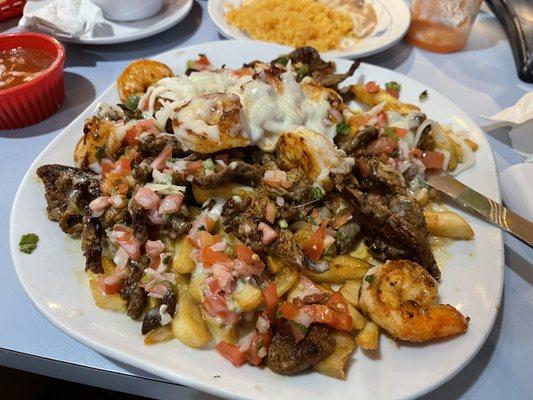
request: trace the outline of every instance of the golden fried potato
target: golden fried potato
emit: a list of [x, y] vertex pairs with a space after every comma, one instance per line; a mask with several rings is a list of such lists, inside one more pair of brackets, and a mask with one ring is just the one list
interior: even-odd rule
[[373, 321], [368, 321], [364, 327], [359, 333], [356, 338], [356, 343], [362, 348], [368, 350], [375, 350], [378, 348], [379, 336], [379, 328]]
[[430, 233], [439, 236], [455, 239], [471, 240], [474, 236], [474, 232], [467, 221], [456, 213], [449, 211], [440, 212], [432, 211], [424, 211], [424, 217]]
[[261, 290], [254, 286], [249, 283], [246, 283], [241, 286], [239, 285], [237, 289], [232, 293], [230, 297], [235, 301], [240, 311], [243, 312], [253, 311], [263, 303], [263, 295]]
[[360, 330], [364, 328], [367, 322], [367, 319], [362, 315], [360, 311], [355, 308], [352, 304], [348, 303], [348, 312], [351, 317], [353, 322], [354, 330]]
[[165, 64], [152, 60], [146, 60], [137, 60], [129, 64], [120, 75], [117, 81], [117, 86], [120, 98], [124, 102], [129, 97], [134, 95], [142, 96], [150, 86], [162, 79], [165, 78], [174, 76], [172, 70]]
[[196, 267], [194, 260], [190, 256], [190, 254], [193, 249], [192, 243], [188, 240], [186, 236], [183, 236], [175, 242], [174, 248], [174, 252], [172, 264], [173, 269], [177, 272], [181, 274], [190, 273], [194, 271]]
[[336, 331], [332, 333], [332, 335], [335, 341], [335, 349], [330, 355], [313, 366], [314, 370], [324, 375], [343, 380], [346, 380], [346, 369], [348, 362], [350, 356], [356, 347], [356, 343], [354, 339], [350, 334], [343, 332]]
[[366, 272], [370, 267], [370, 264], [365, 261], [353, 257], [348, 255], [341, 255], [333, 258], [329, 263], [329, 269], [322, 273], [318, 273], [305, 268], [302, 271], [303, 274], [315, 282], [343, 283], [347, 280], [360, 280], [365, 276]]
[[119, 294], [107, 295], [102, 292], [98, 283], [98, 279], [96, 275], [94, 275], [94, 278], [91, 278], [89, 283], [92, 295], [94, 300], [97, 307], [108, 310], [125, 312], [126, 308], [126, 301], [121, 298]]
[[255, 189], [251, 187], [234, 183], [228, 183], [218, 187], [207, 189], [202, 189], [192, 184], [192, 191], [194, 199], [200, 204], [202, 204], [206, 201], [210, 199], [217, 198], [222, 198], [227, 199], [231, 197], [236, 195], [243, 196], [249, 196], [255, 193]]
[[279, 272], [275, 276], [275, 282], [277, 289], [278, 295], [280, 297], [288, 291], [298, 280], [299, 275], [298, 271], [294, 268], [290, 266], [286, 266]]
[[199, 304], [203, 302], [204, 298], [203, 289], [204, 288], [205, 274], [197, 274], [193, 273], [191, 276], [189, 285], [188, 289], [190, 295], [193, 300]]
[[152, 345], [169, 341], [175, 338], [173, 333], [171, 323], [164, 326], [160, 326], [153, 330], [148, 333], [144, 340], [144, 345]]
[[372, 107], [381, 103], [385, 102], [384, 111], [395, 111], [401, 114], [408, 114], [408, 113], [421, 110], [417, 106], [410, 104], [404, 103], [394, 97], [385, 91], [380, 89], [378, 93], [371, 93], [367, 91], [364, 84], [351, 85], [350, 88], [355, 95], [357, 100], [366, 105]]
[[210, 332], [207, 328], [202, 316], [200, 309], [190, 296], [186, 285], [180, 285], [179, 290], [178, 303], [178, 307], [172, 321], [172, 329], [174, 336], [189, 347], [198, 348], [204, 347], [208, 343], [211, 338]]
[[347, 280], [341, 287], [339, 290], [340, 292], [346, 300], [348, 302], [355, 307], [358, 307], [360, 289], [362, 285], [362, 281], [358, 280]]
[[215, 317], [211, 316], [202, 308], [201, 310], [205, 323], [211, 334], [217, 343], [221, 341], [225, 341], [233, 344], [237, 343], [239, 338], [238, 333], [237, 324], [229, 324], [225, 322], [220, 318]]
[[267, 256], [267, 266], [268, 270], [271, 274], [275, 274], [279, 272], [281, 269], [285, 267], [285, 265], [278, 257], [272, 256], [268, 255], [270, 256]]

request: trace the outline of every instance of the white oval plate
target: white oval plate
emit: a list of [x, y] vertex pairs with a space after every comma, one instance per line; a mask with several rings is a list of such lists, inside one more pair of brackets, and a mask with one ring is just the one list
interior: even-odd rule
[[[19, 279], [30, 298], [39, 311], [62, 331], [103, 354], [173, 381], [228, 398], [251, 399], [367, 399], [371, 398], [402, 399], [422, 395], [449, 379], [464, 367], [480, 348], [491, 330], [501, 296], [503, 279], [502, 235], [498, 229], [465, 214], [477, 235], [474, 241], [452, 243], [442, 274], [442, 283], [439, 289], [442, 301], [454, 305], [471, 318], [468, 332], [453, 339], [426, 345], [398, 344], [382, 334], [379, 353], [368, 353], [359, 349], [354, 353], [346, 382], [312, 373], [288, 377], [276, 375], [269, 370], [246, 366], [237, 369], [214, 351], [190, 349], [176, 340], [156, 346], [144, 346], [139, 323], [131, 320], [125, 315], [98, 309], [93, 303], [83, 268], [84, 264], [79, 241], [64, 235], [56, 224], [47, 219], [43, 185], [36, 178], [36, 167], [50, 163], [72, 164], [73, 150], [83, 131], [84, 119], [92, 114], [98, 102], [116, 103], [119, 99], [114, 84], [59, 135], [37, 158], [24, 177], [13, 204], [10, 232], [12, 256]], [[476, 166], [460, 175], [459, 179], [484, 194], [499, 201], [500, 197], [494, 160], [488, 143], [479, 127], [460, 109], [442, 95], [427, 86], [398, 73], [363, 63], [352, 79], [373, 79], [380, 83], [393, 80], [402, 84], [401, 99], [417, 105], [419, 93], [428, 88], [430, 97], [421, 105], [428, 116], [439, 121], [452, 123], [456, 128], [468, 129], [479, 146]], [[177, 72], [184, 72], [186, 60], [195, 58], [199, 53], [206, 53], [214, 65], [237, 67], [251, 60], [270, 60], [287, 51], [286, 47], [247, 41], [220, 41], [169, 51], [154, 58], [167, 64]], [[19, 252], [18, 244], [21, 234], [33, 232], [40, 236], [38, 247], [30, 256]], [[337, 59], [337, 66], [340, 71], [348, 70], [350, 61]]]
[[[159, 13], [149, 18], [143, 20], [131, 22], [123, 22], [109, 21], [102, 27], [98, 29], [93, 37], [83, 38], [72, 38], [58, 33], [54, 33], [47, 31], [46, 33], [51, 34], [61, 41], [75, 43], [93, 44], [97, 45], [123, 43], [137, 40], [151, 36], [162, 32], [170, 28], [178, 23], [188, 15], [193, 5], [193, 0], [165, 0], [165, 4]], [[53, 0], [29, 0], [26, 4], [24, 10], [24, 14], [34, 11], [50, 3]]]
[[[367, 56], [380, 52], [392, 46], [400, 41], [406, 33], [410, 23], [410, 12], [404, 0], [369, 0], [375, 7], [378, 17], [378, 23], [373, 33], [355, 44], [350, 49], [342, 50], [334, 50], [323, 53], [332, 57], [357, 58]], [[236, 6], [242, 4], [242, 0], [208, 0], [208, 14], [219, 30], [222, 35], [229, 39], [248, 40], [252, 40], [246, 33], [229, 24], [226, 19], [226, 8], [229, 4]]]

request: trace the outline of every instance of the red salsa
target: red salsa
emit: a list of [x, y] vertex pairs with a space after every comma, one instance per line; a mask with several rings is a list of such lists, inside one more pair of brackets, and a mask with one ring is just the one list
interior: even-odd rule
[[25, 83], [35, 78], [44, 72], [54, 62], [54, 57], [45, 50], [29, 48], [15, 48], [13, 49], [0, 51], [0, 91], [6, 89]]

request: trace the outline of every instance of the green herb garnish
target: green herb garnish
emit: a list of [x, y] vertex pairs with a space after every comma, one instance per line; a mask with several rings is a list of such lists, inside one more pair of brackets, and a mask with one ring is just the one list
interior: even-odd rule
[[342, 122], [337, 124], [336, 129], [336, 133], [345, 135], [350, 133], [351, 131], [351, 129], [349, 125], [344, 121]]
[[204, 225], [203, 225], [199, 227], [198, 230], [199, 231], [206, 231], [206, 229]]
[[284, 229], [288, 228], [288, 224], [286, 220], [284, 219], [282, 219], [278, 221], [278, 224], [280, 228]]
[[104, 146], [97, 147], [95, 153], [95, 158], [100, 162], [105, 154], [106, 148], [105, 144]]
[[401, 140], [400, 139], [397, 135], [396, 133], [396, 129], [391, 127], [385, 127], [384, 130], [385, 133], [390, 137], [397, 141]]
[[171, 257], [170, 255], [166, 255], [163, 259], [162, 261], [164, 265], [168, 264], [169, 260], [170, 262]]
[[36, 234], [32, 233], [29, 233], [22, 235], [20, 240], [19, 243], [19, 250], [24, 253], [29, 254], [30, 254], [36, 249], [39, 238]]
[[137, 109], [138, 107], [139, 102], [140, 98], [138, 95], [131, 95], [125, 100], [124, 104], [129, 110], [133, 111]]
[[297, 81], [301, 81], [304, 77], [308, 75], [310, 71], [309, 72], [309, 67], [305, 64], [304, 64], [299, 68], [297, 70]]
[[302, 334], [303, 335], [305, 336], [306, 333], [308, 328], [304, 325], [300, 323], [293, 321], [292, 321], [293, 323], [299, 330]]
[[194, 67], [196, 63], [196, 61], [194, 60], [188, 60], [186, 63], [186, 69], [194, 69]]
[[256, 348], [259, 352], [260, 349], [264, 347], [264, 343], [263, 339], [261, 339], [257, 342], [256, 347]]
[[319, 186], [317, 185], [313, 185], [311, 189], [312, 190], [312, 194], [314, 199], [321, 199], [324, 195], [323, 189]]
[[370, 284], [372, 284], [374, 282], [375, 278], [376, 277], [373, 274], [365, 276], [364, 280]]
[[401, 85], [397, 82], [393, 81], [385, 83], [385, 87], [386, 89], [398, 92], [400, 92], [401, 88]]
[[284, 66], [286, 66], [289, 60], [289, 57], [287, 56], [281, 56], [274, 60], [275, 65], [276, 64], [280, 64]]
[[215, 171], [215, 165], [211, 158], [208, 159], [203, 161], [202, 163], [205, 169], [212, 171]]
[[428, 97], [428, 90], [424, 90], [424, 91], [420, 93], [419, 98], [420, 101], [425, 101]]

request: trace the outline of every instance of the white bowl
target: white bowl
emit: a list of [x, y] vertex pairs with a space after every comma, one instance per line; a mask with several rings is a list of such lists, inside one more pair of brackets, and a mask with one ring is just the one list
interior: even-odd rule
[[90, 0], [102, 9], [104, 17], [109, 20], [118, 21], [135, 21], [148, 18], [158, 13], [162, 8], [165, 0]]

